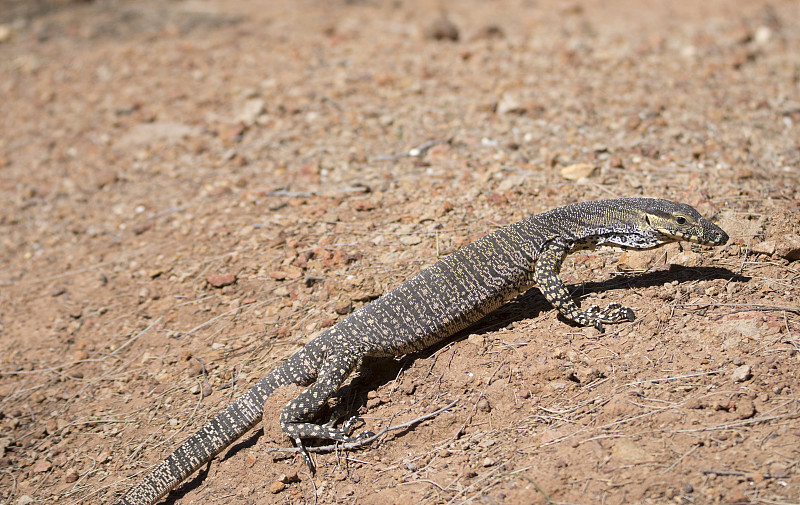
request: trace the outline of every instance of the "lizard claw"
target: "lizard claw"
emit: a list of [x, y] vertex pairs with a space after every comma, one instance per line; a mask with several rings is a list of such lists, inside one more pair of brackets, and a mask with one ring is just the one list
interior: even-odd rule
[[342, 433], [350, 433], [353, 427], [360, 422], [363, 422], [363, 419], [357, 416], [353, 416], [343, 423], [341, 429]]
[[304, 460], [312, 475], [316, 474], [316, 469], [309, 455], [304, 446], [302, 441], [299, 437], [295, 437], [294, 440], [295, 444]]

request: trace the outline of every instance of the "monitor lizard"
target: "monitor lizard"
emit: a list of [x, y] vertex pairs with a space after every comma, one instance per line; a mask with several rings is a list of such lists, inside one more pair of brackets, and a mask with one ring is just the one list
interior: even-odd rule
[[686, 241], [709, 246], [718, 246], [727, 242], [728, 236], [722, 229], [704, 218], [690, 205], [652, 198], [622, 198], [577, 203], [554, 209], [501, 228], [456, 251], [324, 331], [267, 375], [182, 444], [118, 501], [116, 505], [151, 505], [257, 424], [261, 418], [264, 401], [278, 388], [290, 384], [308, 387], [282, 409], [279, 425], [293, 439], [312, 471], [311, 460], [302, 448], [302, 438], [318, 438], [344, 442], [356, 441], [372, 433], [349, 436], [355, 417], [338, 428], [312, 422], [316, 414], [341, 385], [362, 357], [398, 356], [428, 348], [476, 322], [509, 300], [536, 285], [547, 300], [567, 319], [580, 325], [594, 326], [602, 331], [604, 324], [635, 320], [631, 308], [614, 303], [603, 309], [595, 307], [583, 311], [576, 305], [559, 276], [562, 261], [568, 253], [605, 244], [624, 248], [647, 249], [678, 241]]

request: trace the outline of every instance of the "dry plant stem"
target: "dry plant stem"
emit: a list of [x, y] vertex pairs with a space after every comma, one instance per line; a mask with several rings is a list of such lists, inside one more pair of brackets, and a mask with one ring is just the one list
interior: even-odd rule
[[723, 470], [706, 469], [702, 470], [702, 474], [710, 474], [722, 476], [739, 476], [743, 477], [754, 478], [757, 474], [764, 478], [769, 479], [776, 479], [789, 478], [791, 474], [762, 474], [758, 472], [753, 472], [733, 471]]
[[395, 154], [378, 156], [372, 159], [375, 161], [392, 161], [406, 157], [421, 157], [425, 155], [429, 149], [439, 144], [448, 143], [452, 142], [452, 136], [444, 139], [431, 140], [407, 151]]
[[722, 373], [726, 370], [722, 369], [717, 369], [711, 371], [686, 375], [654, 379], [650, 379], [628, 383], [624, 385], [625, 387], [648, 383], [653, 383], [669, 381], [677, 380], [696, 377], [702, 376], [711, 375]]

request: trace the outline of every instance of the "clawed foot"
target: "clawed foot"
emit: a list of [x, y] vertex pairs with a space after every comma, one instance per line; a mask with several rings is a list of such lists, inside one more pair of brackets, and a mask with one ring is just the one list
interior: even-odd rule
[[368, 438], [374, 436], [374, 433], [370, 431], [365, 431], [353, 436], [349, 436], [350, 433], [355, 425], [363, 421], [363, 419], [357, 416], [354, 416], [344, 422], [341, 428], [336, 431], [343, 436], [340, 438], [333, 438], [335, 440], [346, 443], [358, 442]]
[[631, 322], [635, 320], [635, 315], [632, 309], [617, 303], [612, 303], [602, 309], [595, 305], [590, 307], [587, 311], [586, 314], [592, 325], [602, 332], [604, 331], [603, 325], [617, 323], [626, 321]]
[[[325, 424], [319, 426], [320, 429], [313, 435], [319, 438], [324, 438], [344, 443], [350, 443], [359, 442], [374, 436], [374, 433], [370, 431], [364, 431], [355, 436], [350, 436], [350, 433], [355, 425], [363, 421], [360, 417], [354, 416], [343, 423], [339, 429], [333, 427], [335, 421], [332, 420]], [[313, 474], [317, 471], [300, 437], [292, 437], [293, 440], [311, 473]]]

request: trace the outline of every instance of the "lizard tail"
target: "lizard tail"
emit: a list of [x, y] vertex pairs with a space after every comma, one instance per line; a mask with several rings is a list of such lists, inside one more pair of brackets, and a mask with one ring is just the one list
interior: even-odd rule
[[277, 374], [270, 374], [262, 379], [243, 395], [183, 443], [171, 454], [151, 471], [149, 475], [120, 499], [115, 505], [151, 505], [173, 489], [186, 478], [252, 428], [261, 420], [264, 401], [281, 385]]

